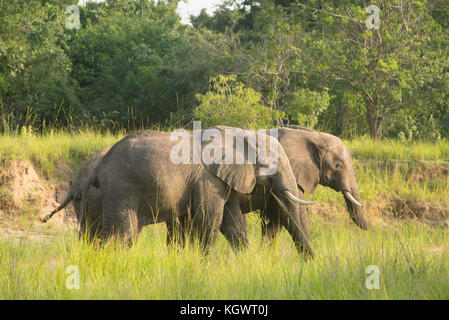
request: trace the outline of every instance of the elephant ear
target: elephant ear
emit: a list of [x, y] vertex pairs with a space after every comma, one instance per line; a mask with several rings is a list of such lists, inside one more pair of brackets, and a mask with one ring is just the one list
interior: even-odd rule
[[[219, 178], [236, 191], [243, 194], [248, 194], [252, 192], [256, 184], [256, 158], [257, 154], [255, 134], [251, 132], [229, 127], [216, 127], [203, 131], [203, 136], [201, 146], [202, 158], [202, 162], [208, 171]], [[208, 158], [210, 154], [214, 154], [214, 161]], [[214, 136], [213, 141], [209, 140], [209, 136]], [[213, 132], [218, 133], [217, 137]]]
[[320, 180], [320, 166], [322, 151], [322, 146], [317, 141], [317, 137], [318, 133], [308, 129], [306, 130], [293, 128], [291, 129], [279, 129], [279, 141], [283, 147], [288, 158], [293, 172], [297, 182], [298, 186], [308, 193], [313, 193], [315, 190]]

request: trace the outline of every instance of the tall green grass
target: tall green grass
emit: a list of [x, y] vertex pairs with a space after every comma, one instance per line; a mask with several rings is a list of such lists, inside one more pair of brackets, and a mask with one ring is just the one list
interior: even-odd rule
[[379, 141], [375, 141], [367, 137], [362, 137], [349, 141], [344, 141], [346, 145], [350, 148], [352, 154], [356, 159], [363, 160], [411, 161], [424, 161], [449, 162], [449, 142], [445, 140], [440, 140], [436, 142], [412, 142], [406, 143], [398, 140], [388, 139]]
[[[449, 205], [449, 174], [437, 171], [432, 174], [432, 169], [427, 169], [420, 166], [413, 162], [397, 163], [390, 166], [378, 161], [358, 161], [355, 159], [354, 164], [357, 180], [363, 201], [372, 200], [378, 200], [383, 201], [390, 198], [399, 198], [405, 200], [429, 202], [445, 206]], [[318, 199], [321, 201], [332, 201], [344, 205], [341, 194], [325, 187], [319, 186], [314, 194], [307, 196], [310, 199]], [[445, 165], [445, 168], [449, 169], [449, 165]]]
[[[165, 226], [159, 225], [146, 227], [138, 240], [129, 250], [113, 246], [100, 249], [77, 240], [73, 233], [58, 236], [53, 242], [24, 242], [16, 244], [4, 240], [0, 241], [0, 298], [7, 299], [205, 299], [449, 299], [449, 265], [447, 231], [440, 229], [435, 230], [421, 224], [399, 224], [366, 232], [349, 223], [330, 224], [316, 217], [311, 223], [312, 241], [316, 251], [316, 258], [303, 263], [296, 251], [288, 234], [284, 231], [275, 245], [271, 247], [261, 242], [258, 220], [254, 214], [250, 217], [250, 247], [239, 253], [234, 253], [221, 235], [209, 255], [204, 255], [194, 246], [188, 246], [184, 249], [168, 249], [165, 245]], [[78, 266], [80, 273], [80, 288], [71, 290], [66, 287], [67, 277], [66, 268], [71, 265]], [[379, 268], [380, 288], [368, 290], [365, 284], [368, 276], [366, 271], [371, 264]]]
[[93, 131], [85, 131], [72, 134], [65, 132], [56, 132], [52, 131], [45, 135], [37, 135], [25, 128], [20, 134], [14, 135], [4, 135], [0, 136], [0, 160], [4, 163], [10, 160], [27, 160], [31, 161], [38, 171], [44, 175], [51, 177], [58, 162], [62, 160], [66, 162], [73, 167], [79, 168], [86, 159], [100, 150], [117, 142], [124, 134], [101, 133]]

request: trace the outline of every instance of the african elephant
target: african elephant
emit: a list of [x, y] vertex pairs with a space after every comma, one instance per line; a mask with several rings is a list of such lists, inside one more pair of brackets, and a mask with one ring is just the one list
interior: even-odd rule
[[[314, 192], [318, 184], [329, 187], [343, 194], [349, 214], [354, 223], [362, 229], [367, 230], [369, 225], [362, 212], [361, 199], [354, 171], [350, 154], [341, 139], [330, 134], [315, 131], [299, 126], [290, 126], [272, 130], [277, 130], [278, 140], [283, 147], [288, 158], [299, 188], [299, 194]], [[240, 196], [240, 206], [243, 213], [250, 212], [261, 208], [262, 235], [273, 239], [280, 230], [282, 225], [279, 216], [277, 203], [269, 195], [264, 188], [255, 189], [250, 196]], [[301, 219], [307, 219], [306, 214]]]
[[[49, 214], [43, 217], [40, 217], [40, 221], [44, 223], [48, 222], [53, 216], [68, 205], [72, 201], [76, 217], [79, 223], [80, 213], [80, 209], [82, 190], [86, 187], [88, 178], [106, 153], [108, 152], [111, 147], [108, 147], [103, 149], [88, 159], [73, 182], [71, 182], [70, 188], [66, 197], [60, 206], [59, 206]], [[88, 190], [86, 201], [88, 203], [82, 225], [79, 226], [78, 230], [80, 239], [81, 238], [86, 235], [88, 241], [92, 241], [96, 238], [101, 238], [102, 222], [102, 201], [101, 194], [99, 189], [91, 185]], [[167, 237], [167, 244], [170, 245], [173, 239], [173, 224], [167, 225], [168, 232]], [[157, 135], [160, 131], [155, 131], [147, 130], [147, 132]], [[144, 204], [138, 210], [147, 210]]]
[[[103, 157], [111, 147], [106, 147], [87, 160], [75, 179], [71, 184], [69, 191], [63, 203], [49, 214], [40, 218], [42, 223], [46, 223], [58, 212], [64, 208], [72, 201], [74, 207], [77, 220], [79, 221], [80, 215], [81, 194], [87, 183], [88, 178]], [[95, 238], [101, 238], [102, 209], [102, 203], [101, 194], [99, 189], [91, 185], [88, 190], [86, 211], [83, 222], [78, 229], [80, 238], [86, 235], [88, 241], [92, 241]], [[244, 226], [245, 221], [243, 217], [226, 214], [221, 226], [221, 231], [233, 244], [233, 248], [237, 248], [240, 241], [246, 242], [246, 226]], [[167, 225], [167, 244], [171, 245], [174, 239], [174, 232], [185, 232], [180, 225], [174, 224], [170, 221], [166, 223]], [[232, 208], [238, 206], [238, 199], [234, 198], [227, 203], [226, 207]], [[139, 206], [139, 211], [151, 211], [143, 200]], [[146, 134], [158, 135], [160, 131], [147, 130]], [[188, 221], [184, 221], [186, 230], [188, 227]], [[243, 234], [245, 235], [243, 239], [239, 238]], [[143, 222], [139, 229], [143, 228]]]
[[[200, 238], [204, 250], [214, 241], [219, 228], [233, 247], [240, 243], [246, 244], [246, 233], [242, 225], [238, 226], [241, 214], [237, 195], [250, 194], [255, 187], [269, 188], [280, 205], [279, 222], [290, 234], [298, 250], [309, 255], [313, 255], [308, 232], [303, 231], [309, 227], [300, 218], [304, 207], [297, 205], [305, 202], [298, 198], [297, 184], [288, 160], [282, 147], [276, 140], [267, 135], [253, 133], [239, 129], [232, 132], [232, 161], [225, 157], [228, 144], [223, 141], [217, 146], [216, 142], [226, 136], [227, 127], [217, 127], [201, 131], [199, 143], [195, 132], [184, 133], [186, 139], [183, 143], [173, 141], [173, 135], [165, 132], [142, 131], [129, 135], [115, 144], [103, 158], [89, 178], [87, 186], [93, 186], [100, 189], [102, 196], [103, 213], [102, 218], [102, 232], [105, 237], [116, 236], [129, 241], [134, 240], [144, 225], [160, 222], [166, 222], [168, 226], [179, 226], [181, 221], [191, 220], [194, 231]], [[262, 161], [259, 155], [262, 147], [249, 138], [252, 134], [269, 142], [265, 146], [278, 150], [275, 161], [267, 163], [266, 158]], [[186, 161], [173, 161], [173, 153], [181, 145], [186, 145], [186, 140], [190, 150]], [[195, 159], [196, 142], [202, 156], [213, 149], [213, 162]], [[85, 188], [82, 195], [80, 224], [83, 224], [83, 215], [88, 204], [86, 200], [89, 189]], [[237, 214], [234, 218], [222, 219], [226, 204], [230, 215]], [[236, 140], [244, 141], [244, 150], [238, 149]], [[234, 161], [237, 157], [244, 158], [244, 164]], [[277, 164], [275, 172], [269, 170], [273, 163]], [[248, 161], [253, 154], [257, 155], [254, 162]], [[210, 134], [209, 140], [204, 138], [206, 131]], [[264, 155], [272, 152], [264, 149]], [[225, 226], [228, 221], [232, 226]]]
[[[46, 216], [39, 220], [44, 223], [51, 219], [55, 214], [67, 206], [72, 201], [78, 222], [80, 217], [80, 207], [82, 190], [86, 187], [89, 175], [91, 174], [105, 154], [109, 151], [110, 147], [106, 147], [88, 159], [83, 166], [75, 179], [71, 184], [70, 189], [65, 199], [61, 205]], [[87, 219], [84, 220], [82, 228], [80, 230], [80, 238], [85, 232], [89, 240], [91, 240], [101, 232], [101, 218], [102, 212], [101, 195], [99, 190], [91, 186], [88, 190], [87, 196], [90, 204], [89, 210], [86, 214]], [[86, 224], [88, 225], [86, 229]]]

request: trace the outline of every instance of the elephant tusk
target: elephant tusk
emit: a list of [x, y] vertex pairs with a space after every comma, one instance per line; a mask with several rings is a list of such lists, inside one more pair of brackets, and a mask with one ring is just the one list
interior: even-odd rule
[[345, 191], [344, 194], [352, 203], [360, 207], [362, 207], [361, 203], [356, 200], [349, 191]]
[[309, 205], [314, 204], [317, 202], [315, 201], [307, 201], [300, 199], [291, 193], [290, 191], [286, 190], [284, 192], [288, 198], [295, 202], [300, 203], [298, 204]]

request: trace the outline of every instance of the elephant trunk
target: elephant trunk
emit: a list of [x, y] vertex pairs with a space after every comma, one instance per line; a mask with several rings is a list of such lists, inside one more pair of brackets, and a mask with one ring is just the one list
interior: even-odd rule
[[304, 194], [298, 194], [297, 182], [292, 170], [290, 164], [283, 148], [279, 144], [278, 153], [278, 160], [279, 158], [277, 174], [273, 180], [273, 188], [272, 193], [281, 207], [281, 223], [287, 230], [290, 234], [298, 251], [305, 254], [308, 259], [314, 256], [313, 250], [311, 246], [308, 222], [305, 216], [305, 210], [304, 205], [313, 203], [304, 200]]
[[292, 237], [293, 240], [298, 251], [304, 255], [306, 259], [313, 258], [314, 256], [314, 252], [311, 245], [309, 227], [307, 218], [307, 214], [304, 207], [300, 206], [299, 211], [299, 216], [295, 216], [292, 214], [287, 215], [287, 221], [283, 224]]
[[343, 192], [343, 194], [349, 214], [354, 223], [362, 229], [367, 231], [370, 227], [368, 223], [363, 214], [363, 210], [361, 204], [361, 197], [358, 188], [351, 188], [350, 192], [347, 190]]
[[[307, 259], [314, 257], [314, 252], [311, 245], [309, 227], [307, 216], [307, 213], [303, 205], [299, 205], [296, 201], [292, 200], [285, 191], [280, 192], [277, 190], [273, 190], [272, 194], [280, 206], [281, 208], [281, 223], [286, 229], [291, 236], [299, 253], [304, 254]], [[298, 199], [291, 191], [290, 193], [297, 199]]]

